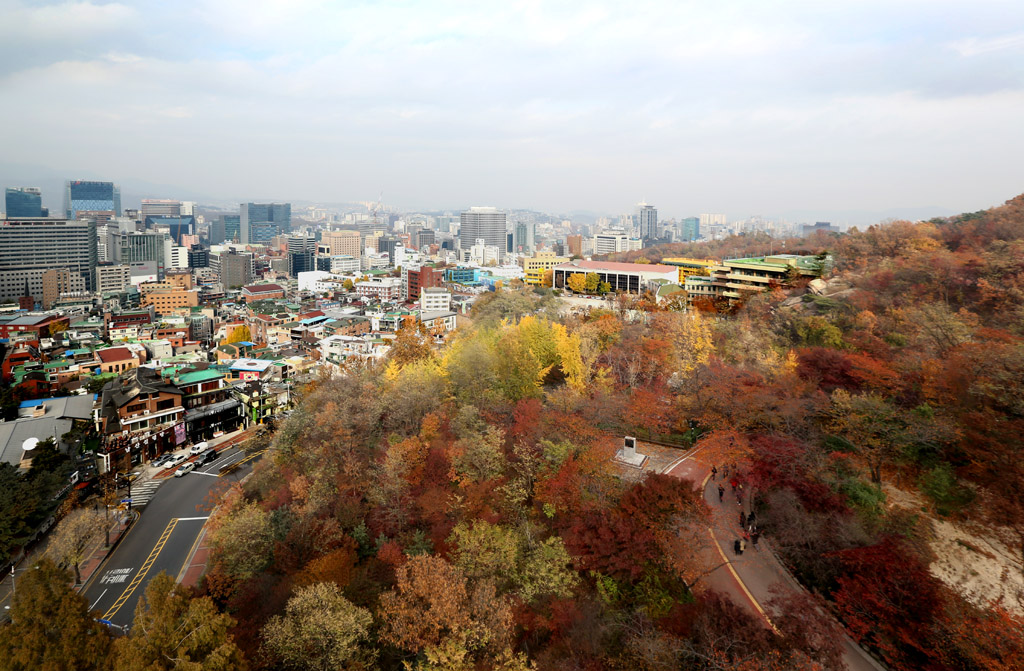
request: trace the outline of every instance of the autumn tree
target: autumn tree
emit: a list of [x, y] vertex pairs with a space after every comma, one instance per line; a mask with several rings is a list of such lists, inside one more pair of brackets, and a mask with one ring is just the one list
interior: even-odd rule
[[379, 613], [384, 622], [383, 639], [415, 654], [421, 653], [433, 659], [435, 664], [463, 668], [470, 659], [498, 658], [508, 647], [512, 615], [507, 599], [497, 596], [493, 582], [484, 580], [470, 584], [460, 570], [443, 559], [433, 555], [421, 555], [412, 558], [396, 571], [397, 583], [395, 589], [381, 595]]
[[373, 618], [369, 611], [354, 605], [342, 595], [338, 587], [331, 583], [317, 583], [298, 589], [288, 601], [284, 615], [271, 618], [264, 628], [263, 633], [266, 649], [279, 661], [283, 668], [320, 670], [325, 671], [367, 669], [374, 668], [376, 654], [370, 644], [370, 634]]
[[219, 613], [209, 597], [191, 598], [165, 572], [161, 572], [148, 583], [144, 597], [138, 602], [129, 636], [118, 639], [114, 645], [115, 658], [114, 671], [242, 671], [248, 667], [229, 633], [235, 621], [228, 615]]
[[243, 580], [255, 576], [267, 567], [273, 556], [273, 532], [271, 526], [270, 515], [255, 502], [243, 503], [226, 507], [219, 518], [214, 521], [211, 540], [214, 551], [215, 565], [228, 576]]
[[230, 333], [225, 339], [222, 344], [231, 344], [241, 342], [246, 342], [251, 341], [252, 337], [249, 327], [246, 325], [241, 325], [233, 328]]
[[585, 293], [587, 286], [586, 275], [583, 273], [573, 273], [567, 278], [566, 283], [571, 290], [576, 293]]
[[106, 669], [111, 640], [106, 627], [97, 621], [89, 611], [87, 599], [70, 587], [71, 576], [48, 559], [44, 559], [31, 570], [24, 571], [18, 579], [16, 591], [11, 599], [10, 624], [0, 627], [0, 671], [64, 671], [68, 669], [87, 671]]
[[88, 558], [104, 527], [104, 515], [90, 508], [78, 508], [67, 514], [58, 525], [48, 547], [48, 554], [56, 561], [73, 566], [76, 583], [81, 583], [80, 564]]
[[552, 269], [548, 269], [544, 271], [541, 280], [541, 286], [547, 288], [553, 287], [553, 277], [554, 277]]

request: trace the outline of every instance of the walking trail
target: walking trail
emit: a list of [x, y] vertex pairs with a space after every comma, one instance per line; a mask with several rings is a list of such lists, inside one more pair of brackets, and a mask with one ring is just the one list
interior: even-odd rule
[[[689, 481], [702, 491], [704, 499], [712, 511], [712, 525], [709, 531], [712, 538], [711, 557], [712, 566], [725, 564], [714, 571], [704, 580], [707, 586], [730, 597], [734, 602], [747, 608], [770, 627], [774, 628], [765, 605], [772, 596], [772, 587], [794, 593], [802, 589], [780, 563], [770, 548], [770, 537], [762, 536], [755, 550], [748, 541], [742, 556], [734, 553], [734, 541], [741, 537], [740, 512], [750, 514], [749, 501], [744, 497], [739, 504], [727, 480], [720, 471], [713, 481], [710, 468], [696, 460], [695, 451], [668, 465], [664, 471], [668, 475]], [[883, 667], [850, 638], [844, 634], [844, 661], [850, 671], [885, 671]], [[724, 485], [725, 491], [723, 501], [719, 501], [718, 484]]]

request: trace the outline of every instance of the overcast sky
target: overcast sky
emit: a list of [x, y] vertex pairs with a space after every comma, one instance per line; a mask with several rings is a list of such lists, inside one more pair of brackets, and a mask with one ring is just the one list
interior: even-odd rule
[[377, 200], [409, 209], [485, 204], [548, 210], [628, 211], [642, 198], [658, 207], [663, 218], [720, 211], [736, 215], [932, 206], [961, 211], [990, 207], [1024, 190], [1024, 2], [858, 0], [854, 2], [513, 1], [353, 2], [261, 1], [54, 3], [0, 0], [0, 152], [3, 161], [116, 181], [143, 180], [228, 199]]

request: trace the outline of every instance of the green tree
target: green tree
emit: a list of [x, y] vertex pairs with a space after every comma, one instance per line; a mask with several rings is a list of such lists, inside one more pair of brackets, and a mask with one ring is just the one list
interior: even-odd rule
[[144, 597], [138, 603], [129, 636], [116, 640], [114, 671], [241, 671], [248, 667], [241, 653], [229, 634], [234, 621], [229, 615], [219, 613], [209, 597], [189, 598], [164, 571], [148, 583]]
[[317, 583], [297, 590], [288, 601], [284, 615], [271, 618], [263, 632], [266, 647], [284, 668], [326, 671], [374, 668], [376, 653], [368, 644], [373, 620], [370, 611], [355, 605], [345, 598], [335, 583]]
[[43, 559], [34, 569], [22, 572], [18, 579], [16, 593], [12, 596], [10, 625], [0, 627], [0, 671], [88, 671], [106, 669], [111, 642], [107, 628], [95, 620], [88, 607], [88, 601], [70, 587], [71, 576], [48, 559]]
[[600, 283], [600, 276], [596, 273], [587, 273], [585, 277], [585, 288], [588, 293], [597, 293]]

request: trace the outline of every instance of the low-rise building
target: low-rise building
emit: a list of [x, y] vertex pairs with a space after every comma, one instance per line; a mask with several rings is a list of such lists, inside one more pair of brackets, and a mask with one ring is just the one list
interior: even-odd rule
[[243, 302], [250, 303], [255, 301], [273, 299], [281, 299], [285, 298], [286, 293], [284, 288], [277, 284], [263, 284], [261, 285], [251, 285], [243, 287], [241, 296]]
[[571, 258], [556, 255], [553, 251], [545, 250], [536, 252], [535, 257], [523, 259], [524, 280], [526, 284], [539, 285], [542, 283], [545, 272], [559, 265], [569, 262]]
[[610, 291], [638, 294], [648, 290], [650, 281], [663, 280], [675, 284], [678, 280], [678, 269], [672, 266], [656, 264], [641, 264], [595, 261], [576, 260], [555, 267], [553, 279], [555, 289], [569, 289], [568, 279], [571, 275], [597, 273], [600, 282], [610, 284]]
[[420, 310], [427, 312], [443, 312], [450, 311], [452, 294], [447, 289], [440, 287], [430, 287], [422, 290], [420, 294]]
[[399, 300], [402, 292], [402, 282], [401, 278], [382, 277], [380, 278], [373, 278], [355, 283], [355, 291], [360, 297], [382, 301], [395, 301]]

